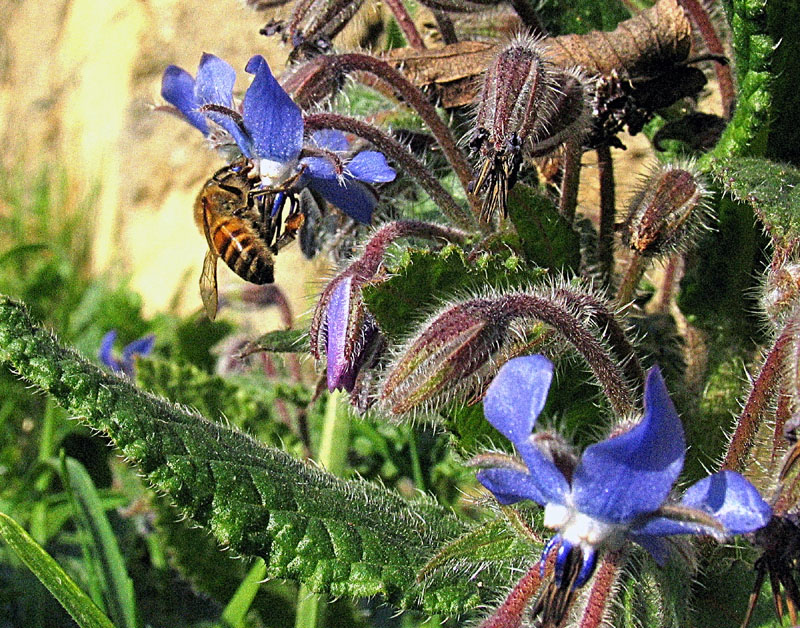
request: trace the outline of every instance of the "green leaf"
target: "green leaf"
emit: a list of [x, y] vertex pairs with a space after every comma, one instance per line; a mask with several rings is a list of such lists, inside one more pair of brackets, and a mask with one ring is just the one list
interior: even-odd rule
[[422, 250], [408, 250], [404, 258], [395, 266], [387, 268], [393, 276], [386, 282], [365, 286], [363, 290], [364, 302], [377, 321], [382, 331], [393, 341], [411, 333], [422, 316], [431, 313], [449, 298], [461, 298], [488, 286], [497, 287], [508, 287], [526, 285], [545, 274], [546, 270], [529, 267], [521, 258], [508, 254], [504, 256], [486, 253], [473, 260], [468, 260], [462, 250], [454, 246], [449, 246], [436, 253]]
[[416, 582], [416, 572], [423, 566], [426, 554], [465, 532], [469, 526], [441, 507], [421, 498], [410, 502], [379, 486], [360, 480], [342, 480], [273, 448], [264, 446], [230, 426], [213, 423], [198, 414], [138, 390], [129, 380], [103, 371], [59, 344], [53, 335], [33, 325], [24, 307], [4, 296], [0, 300], [0, 360], [7, 362], [24, 378], [53, 396], [67, 411], [95, 429], [105, 431], [128, 458], [138, 465], [156, 490], [169, 494], [181, 511], [213, 534], [219, 542], [242, 555], [263, 557], [269, 577], [297, 579], [314, 591], [349, 596], [383, 595], [395, 605], [423, 607], [430, 612], [460, 614], [495, 595], [505, 583], [503, 568], [480, 584], [461, 578], [436, 584]]
[[547, 0], [539, 3], [536, 9], [538, 15], [545, 24], [549, 32], [554, 35], [569, 33], [585, 34], [592, 30], [600, 30], [609, 31], [614, 29], [619, 22], [630, 17], [630, 12], [625, 8], [624, 3], [613, 0], [598, 2], [594, 0], [571, 0], [567, 2], [556, 0]]
[[304, 352], [308, 351], [308, 330], [276, 330], [263, 335], [253, 342], [248, 344], [243, 353], [248, 354], [258, 351], [290, 353]]
[[758, 322], [753, 314], [757, 309], [755, 302], [756, 277], [763, 266], [763, 247], [766, 240], [755, 226], [752, 211], [745, 205], [722, 197], [718, 206], [718, 228], [702, 237], [695, 248], [687, 257], [687, 266], [678, 300], [681, 310], [689, 317], [691, 323], [713, 334], [729, 344], [738, 338], [747, 341], [757, 334]]
[[4, 513], [0, 513], [0, 536], [46, 587], [52, 593], [81, 628], [115, 628], [111, 622], [44, 549], [29, 536], [22, 527]]
[[761, 158], [732, 158], [712, 162], [712, 172], [717, 181], [737, 200], [749, 204], [774, 240], [779, 244], [800, 237], [800, 170], [791, 166], [772, 162]]
[[137, 628], [136, 604], [132, 582], [127, 572], [123, 558], [95, 487], [88, 473], [81, 463], [71, 457], [65, 457], [62, 462], [62, 479], [72, 498], [78, 527], [88, 537], [87, 543], [94, 574], [98, 577], [105, 605], [117, 628]]
[[[738, 86], [736, 107], [731, 120], [714, 150], [699, 161], [702, 168], [708, 167], [711, 157], [722, 158], [740, 156], [763, 155], [766, 150], [770, 125], [781, 111], [775, 109], [774, 96], [777, 72], [781, 69], [775, 65], [775, 50], [781, 34], [775, 27], [775, 17], [788, 11], [795, 13], [790, 7], [795, 3], [791, 0], [726, 0], [725, 4], [732, 30]], [[769, 5], [773, 19], [769, 20], [767, 12]], [[782, 80], [795, 80], [790, 75]]]
[[508, 201], [509, 216], [516, 229], [519, 239], [519, 248], [529, 262], [541, 267], [555, 270], [576, 272], [580, 264], [580, 236], [558, 212], [550, 199], [527, 186], [518, 185], [513, 188]]

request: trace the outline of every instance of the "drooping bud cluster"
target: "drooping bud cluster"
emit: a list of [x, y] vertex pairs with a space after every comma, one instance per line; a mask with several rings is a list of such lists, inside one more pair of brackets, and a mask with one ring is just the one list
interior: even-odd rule
[[774, 323], [778, 324], [798, 305], [800, 297], [800, 263], [796, 260], [782, 261], [773, 265], [767, 275], [761, 302], [768, 319]]
[[620, 234], [623, 242], [637, 253], [645, 257], [659, 257], [687, 248], [701, 231], [706, 228], [712, 215], [708, 200], [710, 193], [702, 178], [691, 163], [658, 165], [647, 174], [642, 185], [629, 202], [627, 217], [620, 226]]
[[471, 299], [447, 306], [421, 326], [421, 331], [397, 352], [389, 367], [380, 390], [380, 403], [388, 413], [397, 416], [429, 412], [457, 398], [466, 401], [479, 400], [489, 382], [503, 364], [513, 356], [548, 347], [557, 353], [558, 349], [549, 340], [566, 339], [583, 358], [601, 383], [612, 405], [623, 415], [632, 408], [631, 388], [635, 389], [640, 382], [631, 381], [630, 373], [638, 366], [623, 328], [605, 305], [602, 298], [583, 290], [565, 286], [553, 288], [542, 286], [525, 291]]
[[356, 387], [357, 379], [361, 371], [375, 361], [385, 346], [376, 321], [363, 303], [362, 290], [366, 284], [384, 281], [379, 273], [387, 247], [398, 238], [413, 236], [427, 238], [438, 238], [462, 243], [466, 235], [459, 230], [417, 221], [397, 221], [386, 225], [377, 231], [365, 246], [362, 255], [329, 282], [321, 295], [314, 312], [310, 329], [311, 351], [316, 359], [327, 356], [327, 384], [330, 391], [341, 389], [351, 393]]
[[571, 138], [579, 139], [586, 133], [589, 118], [588, 89], [585, 81], [577, 71], [562, 69], [550, 62], [536, 39], [527, 35], [516, 39], [498, 53], [486, 70], [477, 106], [471, 148], [479, 152], [473, 187], [474, 194], [483, 195], [482, 219], [487, 222], [498, 213], [505, 214], [508, 192], [514, 184], [525, 156], [544, 156]]
[[[290, 58], [306, 56], [310, 57], [316, 54], [328, 52], [332, 46], [331, 41], [345, 26], [363, 4], [363, 0], [301, 0], [295, 2], [291, 15], [287, 21], [270, 21], [260, 32], [267, 36], [280, 33], [283, 41], [291, 44], [294, 48]], [[257, 8], [258, 2], [250, 2]]]

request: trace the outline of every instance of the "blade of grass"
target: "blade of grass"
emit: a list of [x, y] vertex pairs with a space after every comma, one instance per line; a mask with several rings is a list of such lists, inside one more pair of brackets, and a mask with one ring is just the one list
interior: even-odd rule
[[111, 617], [118, 628], [137, 628], [136, 605], [132, 582], [127, 572], [123, 557], [120, 551], [110, 524], [105, 514], [100, 498], [91, 478], [81, 463], [71, 457], [63, 457], [61, 463], [62, 480], [72, 499], [78, 528], [84, 533], [86, 549], [85, 556], [90, 557], [87, 567], [96, 574], [105, 604]]
[[257, 593], [260, 586], [266, 575], [266, 565], [262, 559], [258, 559], [238, 588], [226, 606], [221, 616], [221, 624], [227, 628], [241, 628], [245, 626], [244, 620], [249, 609]]
[[0, 513], [0, 536], [42, 583], [58, 600], [75, 621], [80, 628], [114, 628], [113, 624], [97, 607], [91, 600], [63, 570], [49, 554], [28, 535], [22, 527], [4, 513]]
[[[339, 407], [339, 401], [342, 396], [341, 392], [335, 391], [330, 394], [327, 402], [323, 428], [323, 432], [316, 460], [332, 474], [339, 475], [345, 470], [350, 439], [350, 421], [348, 411]], [[298, 591], [298, 600], [296, 609], [295, 628], [315, 628], [321, 624], [320, 617], [320, 612], [326, 600], [323, 596], [312, 593], [304, 584]]]

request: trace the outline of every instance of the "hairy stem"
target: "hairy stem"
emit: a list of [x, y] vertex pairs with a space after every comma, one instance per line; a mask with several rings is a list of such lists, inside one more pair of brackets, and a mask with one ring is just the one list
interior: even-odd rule
[[305, 118], [306, 129], [312, 131], [328, 128], [352, 133], [372, 143], [388, 157], [398, 163], [413, 177], [417, 180], [443, 212], [447, 216], [457, 224], [471, 231], [476, 231], [478, 227], [473, 213], [461, 207], [432, 173], [409, 152], [403, 145], [373, 126], [351, 117], [328, 113], [309, 114]]
[[434, 107], [421, 92], [398, 71], [384, 61], [365, 54], [355, 53], [348, 53], [335, 56], [332, 60], [333, 66], [338, 71], [345, 74], [355, 71], [366, 72], [373, 75], [390, 86], [398, 96], [407, 102], [420, 116], [427, 125], [441, 147], [444, 154], [460, 181], [465, 193], [468, 193], [468, 186], [472, 178], [472, 169], [457, 145], [448, 126], [440, 118]]
[[614, 361], [598, 338], [572, 312], [546, 298], [525, 294], [513, 294], [500, 298], [501, 310], [509, 315], [523, 317], [530, 316], [550, 325], [568, 340], [584, 358], [602, 387], [614, 410], [621, 416], [627, 415], [635, 410], [635, 405], [630, 393], [628, 384], [619, 366]]
[[613, 601], [613, 595], [620, 572], [627, 558], [627, 553], [623, 550], [617, 550], [606, 554], [592, 582], [591, 590], [579, 624], [579, 628], [598, 628], [604, 625]]
[[519, 628], [522, 624], [524, 614], [532, 597], [537, 591], [541, 584], [540, 566], [538, 562], [531, 567], [514, 587], [501, 605], [487, 618], [480, 624], [479, 628]]
[[[697, 0], [678, 0], [699, 32], [709, 52], [714, 55], [721, 57], [725, 57], [725, 51], [714, 26], [701, 2]], [[730, 64], [715, 61], [714, 67], [718, 82], [723, 113], [726, 119], [730, 118], [735, 101], [736, 94]]]
[[581, 147], [579, 141], [569, 140], [565, 144], [561, 191], [559, 202], [559, 212], [571, 225], [574, 221], [575, 213], [577, 205], [581, 165]]
[[600, 199], [600, 220], [598, 238], [597, 254], [603, 281], [605, 285], [613, 285], [611, 280], [614, 270], [614, 235], [615, 213], [615, 196], [613, 166], [610, 148], [606, 146], [597, 147]]
[[756, 434], [766, 416], [771, 403], [778, 391], [785, 372], [786, 357], [794, 344], [800, 327], [800, 320], [793, 318], [788, 322], [770, 350], [754, 383], [736, 427], [720, 469], [741, 472], [745, 470], [749, 453], [753, 445]]
[[412, 19], [401, 0], [385, 0], [386, 5], [388, 6], [398, 23], [409, 45], [413, 48], [423, 51], [426, 47], [422, 38]]

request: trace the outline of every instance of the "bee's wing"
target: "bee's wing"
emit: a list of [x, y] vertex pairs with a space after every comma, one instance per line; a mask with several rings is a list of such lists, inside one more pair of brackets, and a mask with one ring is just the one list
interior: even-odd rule
[[201, 296], [208, 318], [212, 321], [215, 319], [218, 307], [217, 270], [217, 261], [218, 257], [210, 248], [206, 254], [199, 282]]
[[212, 321], [215, 319], [218, 307], [217, 268], [217, 262], [218, 256], [215, 251], [213, 242], [209, 228], [209, 213], [207, 207], [204, 202], [203, 215], [203, 230], [209, 247], [204, 260], [203, 267], [199, 282], [201, 296], [208, 318]]

